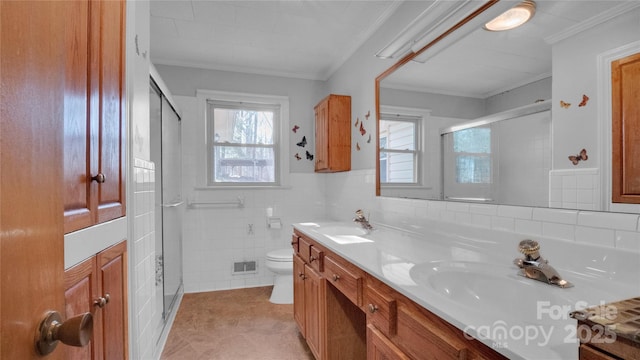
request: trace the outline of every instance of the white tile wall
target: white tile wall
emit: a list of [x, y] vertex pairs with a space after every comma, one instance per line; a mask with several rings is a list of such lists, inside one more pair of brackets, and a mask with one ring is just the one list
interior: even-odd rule
[[601, 188], [600, 183], [599, 168], [581, 168], [579, 169], [572, 169], [550, 170], [549, 175], [550, 190], [549, 197], [549, 203], [550, 207], [571, 209], [588, 210], [600, 210], [602, 206], [599, 201]]
[[138, 359], [152, 359], [155, 348], [155, 333], [161, 319], [158, 313], [162, 309], [156, 309], [155, 288], [155, 269], [154, 265], [155, 253], [154, 209], [155, 201], [155, 164], [135, 157], [132, 177], [134, 198], [133, 207], [134, 220], [133, 257], [133, 273], [132, 277], [135, 301], [131, 304], [135, 307], [132, 311], [137, 325], [133, 328], [136, 333], [132, 337], [137, 341]]
[[[371, 213], [371, 221], [399, 226], [408, 226], [429, 220], [439, 220], [501, 231], [506, 231], [534, 237], [538, 236], [618, 248], [633, 251], [640, 251], [640, 229], [638, 225], [640, 215], [636, 213], [609, 213], [572, 209], [538, 208], [485, 204], [463, 204], [450, 202], [391, 198], [377, 198], [373, 196], [375, 183], [367, 180], [374, 177], [375, 169], [333, 174], [327, 175], [327, 213], [330, 219], [344, 221], [350, 219], [356, 209], [362, 208]], [[564, 172], [561, 178], [551, 178], [551, 182], [565, 183], [562, 190], [580, 187], [599, 188], [597, 174], [592, 168], [586, 171], [569, 174]]]
[[[292, 229], [291, 224], [325, 217], [324, 186], [324, 176], [309, 173], [305, 174], [290, 174], [290, 187], [281, 189], [231, 190], [192, 190], [188, 196], [190, 202], [234, 201], [239, 197], [244, 198], [244, 207], [226, 206], [187, 208], [184, 215], [183, 239], [184, 275], [185, 292], [198, 292], [268, 285], [272, 285], [274, 275], [265, 268], [265, 256], [268, 251], [290, 247]], [[237, 261], [257, 261], [257, 272], [253, 274], [232, 274], [233, 264]], [[273, 209], [273, 216], [282, 219], [282, 229], [271, 229], [267, 227], [267, 208]], [[254, 232], [249, 231], [250, 224]]]

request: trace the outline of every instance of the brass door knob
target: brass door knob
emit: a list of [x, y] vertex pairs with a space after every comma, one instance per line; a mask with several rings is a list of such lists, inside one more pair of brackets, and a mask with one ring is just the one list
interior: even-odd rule
[[102, 173], [98, 173], [98, 174], [92, 177], [91, 180], [101, 184], [102, 182], [103, 184], [106, 180], [106, 176]]
[[106, 293], [104, 297], [99, 297], [98, 299], [94, 300], [94, 305], [100, 308], [103, 308], [110, 300], [110, 295]]
[[318, 257], [310, 256], [310, 261], [309, 259], [310, 263], [318, 259], [316, 258]]
[[36, 347], [41, 355], [46, 355], [52, 352], [56, 348], [58, 341], [71, 346], [80, 347], [86, 346], [90, 342], [93, 332], [93, 316], [89, 312], [78, 315], [63, 321], [60, 315], [57, 311], [51, 311], [46, 314], [39, 327], [39, 333], [36, 342]]
[[378, 310], [378, 307], [376, 305], [372, 304], [368, 304], [369, 312], [373, 314], [374, 313]]
[[332, 277], [334, 282], [338, 281], [340, 278], [340, 276], [336, 274], [335, 275], [334, 273]]

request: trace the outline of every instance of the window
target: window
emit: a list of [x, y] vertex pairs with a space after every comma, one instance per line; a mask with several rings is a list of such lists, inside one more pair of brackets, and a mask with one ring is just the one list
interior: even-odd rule
[[201, 150], [194, 154], [196, 163], [202, 164], [196, 178], [196, 189], [232, 188], [237, 187], [288, 187], [289, 164], [288, 159], [288, 115], [289, 106], [288, 97], [203, 90], [197, 90], [200, 113], [205, 117], [196, 127], [201, 136], [196, 147]]
[[453, 150], [455, 154], [456, 182], [460, 184], [487, 184], [491, 183], [491, 130], [488, 126], [483, 128], [471, 128], [453, 132]]
[[419, 142], [418, 138], [419, 130], [419, 125], [422, 118], [415, 116], [381, 114], [380, 127], [380, 182], [383, 184], [418, 184], [419, 180]]

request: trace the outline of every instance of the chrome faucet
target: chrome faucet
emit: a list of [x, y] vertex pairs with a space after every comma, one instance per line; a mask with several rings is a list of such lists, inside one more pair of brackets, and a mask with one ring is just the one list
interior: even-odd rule
[[356, 217], [352, 220], [357, 223], [358, 223], [366, 230], [372, 230], [373, 228], [372, 226], [364, 215], [363, 211], [359, 208], [356, 212]]
[[536, 241], [528, 239], [520, 241], [519, 246], [519, 251], [526, 256], [523, 258], [516, 258], [513, 263], [520, 268], [519, 275], [532, 279], [565, 288], [571, 287], [574, 285], [561, 278], [557, 271], [552, 266], [548, 264], [548, 261], [541, 257], [539, 252], [540, 246]]

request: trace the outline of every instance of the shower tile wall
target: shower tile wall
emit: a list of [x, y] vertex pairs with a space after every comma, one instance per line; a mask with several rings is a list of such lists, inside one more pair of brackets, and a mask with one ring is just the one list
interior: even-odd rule
[[155, 270], [154, 266], [155, 252], [154, 212], [155, 198], [155, 167], [153, 162], [135, 158], [134, 162], [133, 173], [134, 200], [133, 204], [134, 224], [133, 255], [134, 254], [132, 278], [136, 308], [132, 310], [137, 324], [133, 329], [137, 332], [131, 337], [137, 342], [138, 358], [143, 359], [152, 359], [155, 346], [155, 332], [158, 325], [156, 321], [161, 318], [156, 313], [162, 309], [156, 309], [155, 292]]
[[[264, 267], [266, 252], [276, 249], [290, 247], [292, 223], [325, 218], [324, 195], [324, 177], [314, 174], [290, 173], [290, 187], [271, 190], [190, 190], [187, 194], [188, 201], [208, 202], [213, 201], [236, 201], [239, 196], [244, 200], [244, 207], [240, 208], [234, 205], [223, 205], [208, 207], [187, 207], [184, 216], [183, 236], [184, 278], [185, 292], [198, 292], [259, 286], [273, 284], [273, 274]], [[257, 273], [233, 275], [233, 263], [241, 261], [257, 261]], [[267, 208], [272, 208], [273, 216], [281, 219], [283, 226], [279, 229], [267, 229]]]

